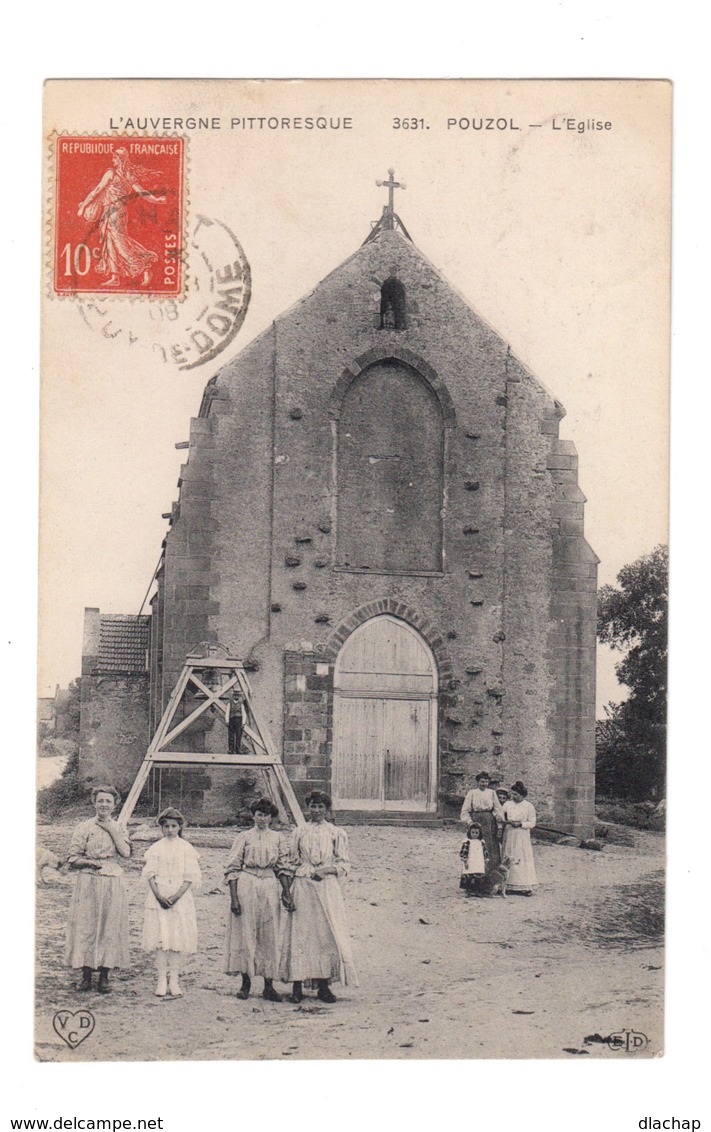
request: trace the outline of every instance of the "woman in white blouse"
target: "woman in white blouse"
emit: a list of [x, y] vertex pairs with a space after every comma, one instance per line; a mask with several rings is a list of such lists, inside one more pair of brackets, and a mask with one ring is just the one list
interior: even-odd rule
[[537, 880], [530, 833], [536, 824], [536, 816], [534, 806], [526, 800], [527, 790], [522, 781], [516, 781], [511, 788], [511, 799], [505, 803], [503, 808], [504, 824], [502, 855], [504, 859], [509, 858], [511, 862], [506, 891], [522, 893], [527, 896], [532, 896]]
[[480, 827], [483, 840], [488, 853], [488, 870], [498, 867], [501, 861], [498, 835], [497, 818], [503, 822], [503, 811], [496, 792], [490, 788], [490, 777], [487, 771], [482, 771], [476, 777], [477, 786], [466, 794], [459, 819], [468, 827], [474, 822]]

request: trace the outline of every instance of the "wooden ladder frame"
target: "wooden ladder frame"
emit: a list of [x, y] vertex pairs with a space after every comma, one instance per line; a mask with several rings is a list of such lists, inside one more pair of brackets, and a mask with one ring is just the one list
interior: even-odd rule
[[[155, 766], [220, 766], [241, 769], [257, 767], [265, 771], [269, 792], [282, 820], [292, 820], [298, 825], [304, 824], [303, 814], [282, 762], [265, 725], [261, 723], [255, 710], [253, 694], [242, 662], [228, 656], [216, 656], [220, 646], [210, 646], [208, 655], [189, 654], [121, 811], [119, 820], [124, 824], [129, 821], [151, 771]], [[229, 701], [223, 698], [237, 686], [241, 690], [243, 719], [242, 738], [248, 742], [252, 750], [232, 754], [225, 751], [215, 752], [171, 751], [165, 749], [205, 712], [215, 709], [228, 722]], [[183, 696], [191, 685], [204, 697], [204, 701], [175, 725], [174, 718]], [[210, 689], [196, 673], [207, 668], [226, 675], [228, 680], [216, 689]]]

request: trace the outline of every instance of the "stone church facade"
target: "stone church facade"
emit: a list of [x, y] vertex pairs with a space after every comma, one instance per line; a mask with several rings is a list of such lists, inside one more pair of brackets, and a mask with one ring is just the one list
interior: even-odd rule
[[[152, 734], [189, 651], [199, 642], [218, 642], [247, 663], [258, 709], [271, 730], [299, 798], [315, 787], [331, 792], [335, 810], [359, 814], [452, 815], [481, 768], [507, 784], [522, 777], [544, 825], [584, 835], [593, 825], [597, 559], [584, 538], [584, 497], [578, 485], [576, 448], [558, 436], [563, 407], [394, 224], [381, 226], [366, 243], [210, 381], [191, 427], [189, 458], [181, 470], [179, 500], [173, 507], [148, 628], [148, 667], [140, 676], [150, 689], [147, 731]], [[225, 771], [211, 771], [192, 801], [207, 814]]]

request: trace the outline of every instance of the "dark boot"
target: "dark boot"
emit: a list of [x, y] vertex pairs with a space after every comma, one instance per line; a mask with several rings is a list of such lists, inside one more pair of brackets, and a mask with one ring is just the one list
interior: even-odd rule
[[92, 982], [93, 968], [85, 966], [82, 969], [82, 979], [77, 989], [82, 992], [88, 992], [92, 990]]
[[251, 987], [251, 978], [247, 975], [243, 973], [241, 987], [237, 993], [237, 997], [242, 1000], [248, 999]]
[[266, 1000], [274, 1002], [281, 1002], [281, 996], [274, 988], [272, 979], [265, 978], [262, 996]]
[[105, 967], [101, 967], [99, 970], [98, 993], [102, 994], [107, 994], [111, 993], [111, 988], [109, 984], [109, 969]]
[[303, 999], [303, 989], [301, 981], [294, 981], [292, 992], [288, 997], [288, 1001], [298, 1005]]
[[337, 999], [330, 989], [329, 984], [327, 979], [318, 979], [318, 985], [317, 998], [324, 1003], [335, 1003]]

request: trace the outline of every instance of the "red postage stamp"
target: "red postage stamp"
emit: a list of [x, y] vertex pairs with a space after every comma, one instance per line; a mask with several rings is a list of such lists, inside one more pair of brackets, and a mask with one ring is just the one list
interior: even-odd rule
[[95, 293], [129, 295], [179, 296], [183, 290], [184, 175], [184, 139], [177, 137], [59, 136], [56, 141], [54, 264], [54, 291], [60, 295]]

